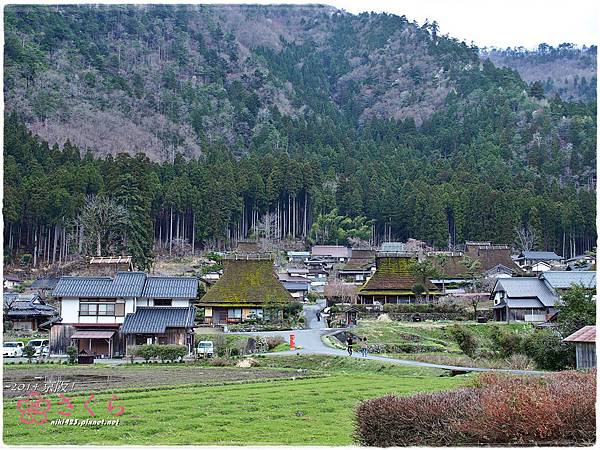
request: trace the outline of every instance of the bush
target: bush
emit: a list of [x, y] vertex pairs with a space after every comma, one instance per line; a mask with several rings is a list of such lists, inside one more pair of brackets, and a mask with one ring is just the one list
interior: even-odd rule
[[408, 397], [387, 396], [366, 401], [361, 403], [356, 410], [356, 421], [355, 438], [360, 445], [384, 447], [395, 446], [440, 446], [459, 443], [465, 440], [462, 433], [452, 428], [450, 424], [465, 418], [467, 414], [465, 406], [476, 402], [477, 391], [472, 388], [431, 394], [419, 394]]
[[311, 291], [307, 293], [306, 298], [310, 303], [316, 303], [319, 297], [318, 294], [312, 291]]
[[408, 397], [388, 396], [363, 402], [357, 407], [355, 439], [362, 445], [387, 447], [391, 446], [492, 445], [591, 445], [596, 439], [595, 422], [596, 370], [588, 372], [565, 372], [539, 377], [527, 376], [521, 377], [488, 373], [479, 376], [473, 388], [437, 393], [419, 394]]
[[78, 361], [77, 357], [78, 355], [78, 348], [74, 346], [68, 346], [66, 350], [69, 360], [69, 364], [76, 364]]
[[593, 371], [585, 374], [575, 372], [556, 374], [541, 378], [535, 377], [520, 377], [492, 374], [486, 374], [479, 377], [479, 382], [482, 386], [480, 399], [476, 408], [470, 408], [469, 418], [460, 428], [469, 432], [472, 442], [497, 444], [583, 444], [595, 442], [595, 409], [596, 373]]
[[544, 330], [537, 330], [533, 333], [525, 338], [523, 345], [525, 354], [534, 360], [538, 368], [544, 370], [560, 370], [575, 367], [575, 350], [573, 345], [562, 341], [562, 336], [555, 330], [548, 329]]
[[471, 331], [464, 327], [458, 325], [454, 325], [449, 328], [450, 334], [454, 340], [458, 343], [459, 347], [466, 355], [470, 356], [474, 356], [478, 346], [475, 337]]
[[147, 364], [151, 358], [157, 357], [158, 353], [156, 348], [157, 346], [153, 344], [146, 344], [135, 347], [133, 350], [129, 350], [136, 355], [134, 356], [138, 356], [144, 359]]
[[35, 350], [33, 347], [26, 345], [25, 345], [23, 349], [23, 356], [27, 358], [29, 363], [33, 362], [32, 361], [32, 359], [35, 355]]
[[159, 345], [155, 346], [157, 351], [158, 355], [162, 362], [166, 361], [165, 360], [173, 362], [181, 359], [186, 355], [187, 351], [186, 346], [178, 345], [170, 345]]
[[491, 331], [490, 336], [495, 348], [498, 348], [499, 356], [503, 358], [507, 358], [517, 353], [521, 353], [523, 348], [523, 337], [516, 333], [505, 329], [501, 329], [497, 326], [494, 326]]
[[265, 341], [266, 343], [267, 350], [269, 351], [281, 344], [285, 343], [287, 341], [281, 336], [274, 336], [270, 337], [267, 337]]

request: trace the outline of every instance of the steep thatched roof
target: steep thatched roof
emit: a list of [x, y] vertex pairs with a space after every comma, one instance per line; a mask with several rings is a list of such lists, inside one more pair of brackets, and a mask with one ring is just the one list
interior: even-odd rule
[[352, 254], [350, 258], [341, 270], [343, 271], [362, 270], [368, 270], [374, 265], [376, 253], [375, 250], [367, 249], [352, 249]]
[[471, 246], [466, 254], [472, 258], [480, 261], [481, 266], [480, 271], [485, 272], [501, 264], [512, 270], [517, 274], [522, 274], [523, 270], [512, 260], [510, 247], [506, 245], [486, 245], [482, 246]]
[[[378, 294], [393, 295], [397, 293], [411, 294], [413, 285], [421, 283], [411, 274], [410, 265], [414, 258], [406, 257], [386, 257], [377, 257], [376, 270], [374, 274], [358, 291], [359, 295], [374, 295]], [[437, 287], [428, 279], [425, 287], [432, 293], [438, 291]]]
[[[468, 278], [465, 265], [463, 263], [463, 255], [452, 255], [448, 256], [447, 260], [443, 268], [443, 272], [444, 278]], [[442, 273], [442, 267], [438, 259], [433, 255], [430, 259], [434, 266], [440, 271], [440, 276]]]
[[224, 274], [207, 292], [200, 301], [200, 305], [231, 305], [236, 306], [264, 304], [266, 302], [274, 302], [281, 303], [295, 301], [278, 279], [273, 269], [273, 262], [269, 259], [247, 260], [224, 260]]

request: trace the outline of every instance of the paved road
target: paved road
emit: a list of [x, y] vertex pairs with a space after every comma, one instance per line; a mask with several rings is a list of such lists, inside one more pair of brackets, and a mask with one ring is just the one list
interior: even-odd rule
[[[342, 329], [334, 328], [325, 328], [324, 318], [320, 322], [316, 320], [316, 311], [324, 307], [324, 299], [315, 305], [304, 305], [304, 311], [305, 319], [310, 328], [301, 330], [287, 331], [247, 332], [239, 334], [244, 334], [260, 336], [281, 336], [288, 340], [291, 333], [295, 334], [295, 340], [296, 346], [301, 348], [294, 351], [276, 352], [268, 353], [268, 355], [313, 354], [321, 354], [335, 356], [348, 356], [347, 351], [331, 347], [325, 344], [321, 338], [325, 335], [334, 334]], [[368, 355], [365, 359], [395, 363], [404, 365], [433, 368], [462, 372], [486, 372], [490, 371], [495, 372], [502, 372], [525, 375], [538, 375], [545, 372], [507, 369], [495, 369], [434, 364], [424, 362], [379, 356], [375, 355]], [[352, 356], [354, 358], [363, 359], [359, 352], [355, 352]]]

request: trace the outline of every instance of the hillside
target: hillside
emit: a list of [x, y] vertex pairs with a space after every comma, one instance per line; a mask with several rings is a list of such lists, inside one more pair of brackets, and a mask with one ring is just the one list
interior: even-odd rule
[[[417, 238], [439, 248], [452, 247], [467, 239], [517, 245], [515, 228], [535, 236], [533, 247], [571, 256], [595, 246], [596, 102], [577, 102], [536, 92], [511, 68], [500, 68], [479, 56], [479, 50], [438, 33], [435, 22], [419, 26], [405, 18], [386, 14], [351, 15], [325, 6], [288, 7], [268, 6], [86, 6], [10, 6], [5, 9], [5, 85], [4, 208], [5, 258], [15, 261], [24, 254], [50, 262], [75, 253], [132, 253], [139, 267], [147, 267], [156, 253], [186, 254], [197, 248], [233, 248], [238, 240], [259, 236], [274, 242], [372, 243]], [[115, 216], [93, 236], [85, 220], [102, 204]]]
[[[155, 160], [171, 159], [176, 152], [196, 157], [205, 143], [221, 140], [238, 152], [244, 152], [272, 135], [272, 119], [279, 114], [290, 118], [319, 117], [355, 128], [374, 118], [413, 119], [418, 126], [443, 105], [449, 92], [455, 92], [459, 78], [480, 65], [476, 51], [449, 39], [437, 36], [433, 26], [418, 27], [403, 17], [365, 14], [356, 17], [325, 6], [290, 7], [206, 6], [171, 7], [149, 6], [36, 7], [16, 6], [6, 8], [5, 90], [7, 111], [19, 111], [30, 128], [44, 139], [61, 144], [67, 141], [100, 154], [143, 151]], [[285, 145], [277, 140], [274, 145]]]
[[480, 54], [482, 58], [488, 58], [496, 65], [500, 67], [506, 67], [516, 70], [525, 81], [531, 84], [536, 81], [541, 81], [548, 96], [559, 95], [565, 100], [572, 101], [596, 101], [597, 67], [597, 49], [595, 45], [579, 48], [572, 44], [564, 43], [555, 48], [546, 44], [541, 44], [536, 50], [516, 49], [483, 49]]

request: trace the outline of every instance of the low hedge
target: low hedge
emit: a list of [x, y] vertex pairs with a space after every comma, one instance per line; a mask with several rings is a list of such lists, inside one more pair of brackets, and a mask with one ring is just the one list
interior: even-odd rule
[[415, 343], [378, 343], [368, 345], [369, 352], [377, 354], [380, 353], [417, 353], [438, 352], [442, 349], [438, 346]]
[[355, 439], [360, 445], [385, 447], [394, 446], [504, 445], [592, 445], [596, 438], [595, 416], [596, 370], [586, 372], [563, 372], [540, 377], [528, 376], [520, 377], [501, 374], [485, 374], [478, 377], [474, 387], [444, 392], [420, 394], [406, 397], [387, 396], [362, 402], [356, 409]]
[[160, 359], [161, 362], [168, 361], [174, 361], [182, 359], [187, 353], [187, 349], [185, 346], [177, 345], [166, 345], [146, 344], [135, 347], [133, 353], [142, 358], [147, 362], [153, 359]]

